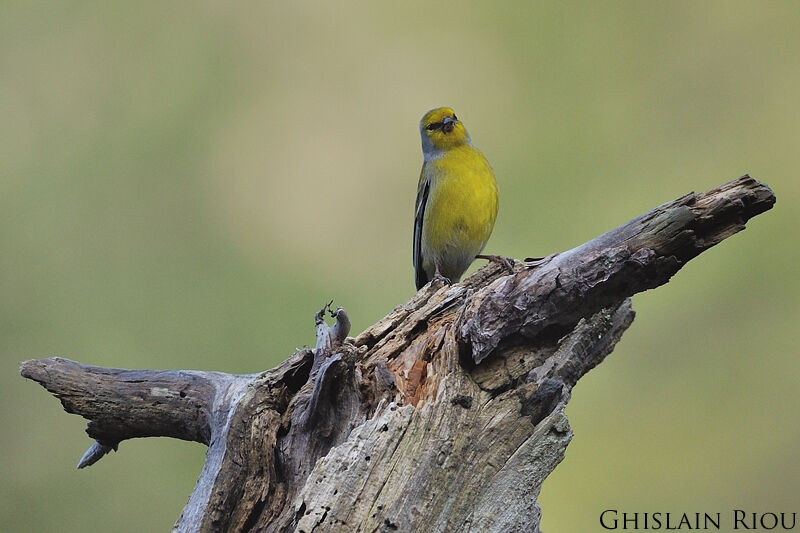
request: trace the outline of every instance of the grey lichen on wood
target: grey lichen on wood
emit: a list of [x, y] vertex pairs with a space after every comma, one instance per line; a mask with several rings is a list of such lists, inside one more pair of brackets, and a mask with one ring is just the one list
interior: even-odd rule
[[[316, 348], [298, 351], [274, 369], [259, 374], [239, 376], [213, 372], [102, 369], [59, 358], [25, 361], [20, 373], [40, 383], [60, 399], [65, 409], [89, 419], [87, 434], [96, 441], [78, 466], [90, 466], [128, 437], [167, 436], [200, 442], [210, 447], [197, 485], [174, 528], [178, 531], [352, 532], [357, 531], [492, 532], [537, 531], [541, 513], [537, 500], [543, 482], [562, 459], [573, 434], [564, 411], [576, 382], [610, 353], [635, 316], [628, 297], [667, 282], [688, 260], [743, 228], [746, 220], [772, 207], [775, 199], [768, 187], [746, 176], [706, 193], [688, 195], [661, 206], [577, 248], [535, 262], [515, 263], [512, 273], [492, 263], [456, 286], [429, 285], [356, 338], [348, 337], [350, 322], [344, 310], [325, 307], [316, 315]], [[326, 312], [336, 320], [330, 327], [324, 320]]]

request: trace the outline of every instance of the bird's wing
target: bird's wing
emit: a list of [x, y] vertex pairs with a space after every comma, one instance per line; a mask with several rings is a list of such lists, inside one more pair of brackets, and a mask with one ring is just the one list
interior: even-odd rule
[[413, 261], [415, 272], [415, 282], [418, 290], [429, 281], [422, 264], [423, 262], [421, 246], [422, 246], [422, 237], [423, 221], [430, 188], [430, 181], [426, 174], [425, 162], [422, 169], [418, 185], [418, 190], [416, 199], [414, 223], [413, 246]]

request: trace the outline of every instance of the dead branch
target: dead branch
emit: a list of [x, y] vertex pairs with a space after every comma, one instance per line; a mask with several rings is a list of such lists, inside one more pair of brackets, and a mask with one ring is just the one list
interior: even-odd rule
[[[89, 466], [129, 437], [166, 436], [204, 443], [210, 447], [198, 483], [174, 529], [178, 531], [537, 531], [541, 512], [536, 499], [543, 481], [561, 461], [572, 434], [564, 410], [576, 381], [608, 355], [634, 318], [629, 296], [666, 283], [688, 260], [744, 228], [745, 221], [771, 208], [776, 198], [766, 185], [746, 176], [702, 194], [690, 194], [655, 209], [572, 250], [529, 263], [515, 263], [513, 274], [491, 263], [459, 285], [429, 285], [356, 338], [347, 337], [351, 323], [342, 308], [331, 314], [327, 305], [316, 317], [317, 341], [315, 349], [299, 351], [276, 368], [256, 375], [232, 375], [215, 372], [103, 369], [59, 358], [25, 361], [21, 366], [22, 376], [39, 382], [60, 400], [66, 411], [88, 418], [87, 434], [96, 441], [78, 465]], [[336, 319], [332, 327], [324, 322], [325, 311]]]

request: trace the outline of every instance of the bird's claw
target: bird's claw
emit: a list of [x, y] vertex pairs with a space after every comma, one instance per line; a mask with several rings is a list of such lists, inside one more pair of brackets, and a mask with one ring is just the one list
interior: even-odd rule
[[477, 255], [476, 258], [485, 259], [491, 262], [498, 264], [507, 270], [511, 273], [513, 273], [515, 264], [513, 259], [507, 257], [496, 255]]
[[431, 281], [431, 285], [440, 284], [443, 286], [447, 285], [451, 285], [452, 283], [450, 279], [445, 277], [441, 274], [437, 270], [434, 275]]

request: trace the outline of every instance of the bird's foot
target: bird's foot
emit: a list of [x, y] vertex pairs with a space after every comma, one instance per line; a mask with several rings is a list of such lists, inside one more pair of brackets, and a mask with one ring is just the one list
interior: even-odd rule
[[514, 273], [514, 260], [510, 258], [497, 255], [477, 255], [476, 258], [485, 259], [491, 262], [496, 263], [507, 269], [510, 273]]
[[451, 285], [452, 281], [448, 278], [444, 276], [437, 270], [434, 275], [431, 281], [431, 286], [438, 284], [442, 286]]

